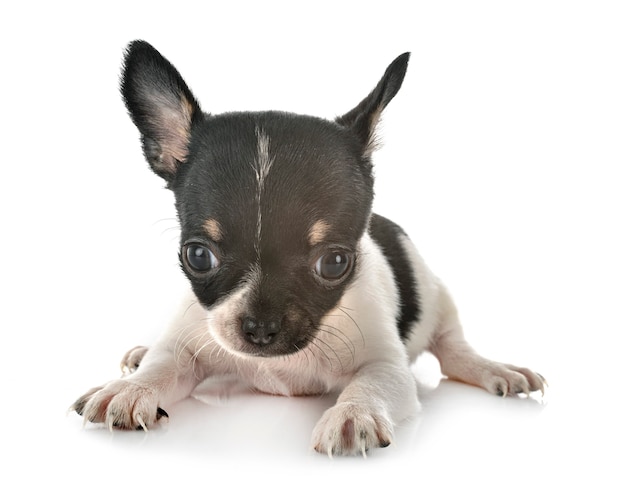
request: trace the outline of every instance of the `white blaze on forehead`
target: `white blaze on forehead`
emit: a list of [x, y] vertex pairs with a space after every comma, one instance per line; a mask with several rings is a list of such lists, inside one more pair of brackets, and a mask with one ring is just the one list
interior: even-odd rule
[[265, 185], [265, 182], [274, 161], [270, 155], [269, 148], [270, 141], [268, 136], [259, 127], [255, 127], [255, 131], [257, 139], [257, 155], [253, 167], [255, 172], [257, 184], [257, 228], [255, 246], [258, 255], [260, 255], [260, 243], [262, 224], [262, 212], [261, 203]]

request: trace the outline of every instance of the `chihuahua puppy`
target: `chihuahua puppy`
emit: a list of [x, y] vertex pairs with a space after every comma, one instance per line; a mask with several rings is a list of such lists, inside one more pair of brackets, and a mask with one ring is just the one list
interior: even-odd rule
[[121, 363], [133, 373], [86, 392], [71, 407], [87, 421], [106, 424], [112, 429], [148, 429], [167, 413], [164, 408], [187, 397], [207, 377], [234, 375], [255, 390], [279, 395], [304, 395], [339, 392], [336, 404], [323, 414], [312, 433], [312, 448], [328, 455], [364, 454], [370, 448], [388, 446], [392, 440], [394, 425], [419, 411], [416, 382], [409, 365], [425, 350], [438, 357], [443, 375], [503, 396], [544, 390], [544, 378], [528, 369], [495, 362], [478, 355], [465, 340], [454, 303], [443, 283], [430, 272], [401, 227], [372, 212], [373, 190], [372, 155], [376, 142], [376, 127], [382, 112], [399, 90], [407, 68], [409, 52], [393, 60], [374, 89], [355, 108], [332, 121], [279, 111], [205, 114], [178, 71], [146, 41], [134, 41], [126, 50], [120, 89], [129, 112], [140, 133], [146, 161], [174, 193], [180, 228], [180, 264], [192, 288], [171, 328], [151, 348], [139, 347], [128, 352]]

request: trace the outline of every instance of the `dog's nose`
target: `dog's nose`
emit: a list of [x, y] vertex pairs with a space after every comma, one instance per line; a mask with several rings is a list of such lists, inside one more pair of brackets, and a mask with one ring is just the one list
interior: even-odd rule
[[271, 343], [280, 330], [280, 322], [275, 320], [261, 320], [249, 317], [243, 318], [242, 328], [245, 339], [251, 343], [260, 346], [264, 346]]

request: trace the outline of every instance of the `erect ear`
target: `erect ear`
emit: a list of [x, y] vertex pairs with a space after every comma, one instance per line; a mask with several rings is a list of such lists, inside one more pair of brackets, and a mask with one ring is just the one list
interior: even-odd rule
[[201, 116], [200, 107], [179, 73], [159, 52], [146, 42], [138, 40], [129, 44], [125, 54], [121, 83], [121, 92], [132, 120], [141, 133], [145, 157], [155, 173], [167, 180], [169, 185], [175, 176], [179, 165], [187, 159], [191, 129], [195, 120]]
[[339, 124], [352, 129], [356, 134], [362, 143], [364, 156], [369, 157], [376, 147], [376, 139], [375, 130], [383, 110], [400, 89], [406, 73], [410, 53], [408, 52], [397, 57], [387, 68], [382, 78], [372, 92], [353, 109], [344, 115], [335, 119]]

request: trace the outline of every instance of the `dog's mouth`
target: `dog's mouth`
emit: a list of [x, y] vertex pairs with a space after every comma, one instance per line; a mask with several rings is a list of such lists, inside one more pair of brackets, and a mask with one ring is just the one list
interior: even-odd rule
[[304, 350], [309, 345], [310, 339], [308, 338], [303, 338], [287, 343], [277, 342], [277, 343], [260, 346], [252, 344], [241, 345], [239, 352], [249, 356], [271, 358], [291, 355]]

